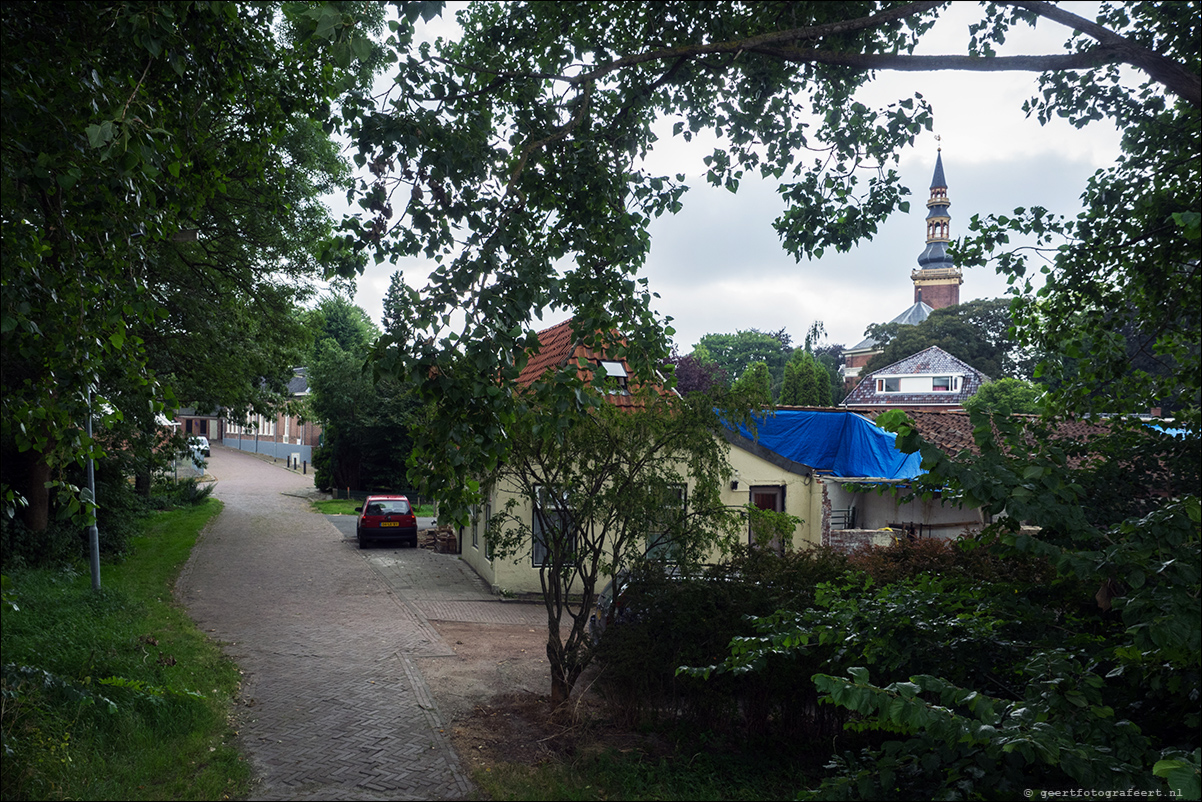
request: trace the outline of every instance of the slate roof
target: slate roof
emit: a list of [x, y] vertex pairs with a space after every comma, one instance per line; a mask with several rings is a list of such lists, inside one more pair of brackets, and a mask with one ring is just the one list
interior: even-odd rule
[[294, 369], [294, 376], [289, 381], [287, 386], [289, 395], [293, 397], [309, 394], [309, 390], [306, 373], [307, 367], [298, 367]]
[[[936, 346], [931, 346], [925, 350], [866, 375], [844, 400], [841, 405], [845, 407], [870, 406], [898, 407], [931, 405], [944, 406], [961, 405], [989, 380], [988, 376]], [[877, 393], [877, 376], [910, 376], [914, 375], [947, 375], [964, 377], [959, 390], [952, 392], [943, 391]]]
[[[918, 301], [888, 322], [891, 323], [899, 323], [905, 325], [915, 325], [927, 319], [934, 310], [924, 302]], [[868, 337], [847, 351], [869, 350], [874, 348], [879, 342], [874, 338]]]
[[941, 148], [937, 153], [937, 160], [932, 179], [930, 189], [941, 188], [946, 188], [947, 184], [942, 163], [941, 154]]
[[[518, 383], [525, 387], [531, 386], [548, 372], [562, 367], [573, 361], [583, 359], [591, 366], [602, 360], [621, 362], [629, 374], [629, 367], [624, 360], [604, 356], [578, 342], [571, 328], [572, 318], [537, 333], [541, 347], [538, 352], [530, 356], [529, 360], [519, 374]], [[607, 396], [609, 401], [619, 407], [630, 407], [643, 406], [628, 395], [612, 394]], [[591, 367], [577, 370], [580, 380], [591, 383], [595, 373]], [[623, 338], [617, 338], [617, 342], [624, 344]]]

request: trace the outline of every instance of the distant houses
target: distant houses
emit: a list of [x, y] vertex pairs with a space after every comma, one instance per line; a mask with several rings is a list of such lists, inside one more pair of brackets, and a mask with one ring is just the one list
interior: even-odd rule
[[309, 396], [309, 390], [305, 367], [297, 367], [288, 385], [288, 398], [286, 404], [273, 415], [253, 414], [244, 419], [239, 419], [233, 410], [217, 409], [207, 412], [185, 407], [175, 413], [175, 419], [184, 435], [202, 435], [208, 437], [211, 443], [219, 443], [227, 447], [268, 455], [281, 460], [294, 459], [299, 462], [312, 462], [312, 450], [321, 443], [322, 425], [306, 419], [295, 408]]

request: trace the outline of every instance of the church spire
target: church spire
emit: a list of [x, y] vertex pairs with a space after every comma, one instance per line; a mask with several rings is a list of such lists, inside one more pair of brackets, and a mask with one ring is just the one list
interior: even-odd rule
[[959, 286], [962, 282], [962, 271], [955, 266], [947, 252], [947, 245], [950, 240], [950, 219], [946, 180], [939, 147], [927, 205], [929, 211], [926, 217], [926, 247], [917, 260], [920, 267], [911, 273], [915, 288], [915, 302], [924, 301], [934, 309], [959, 304]]

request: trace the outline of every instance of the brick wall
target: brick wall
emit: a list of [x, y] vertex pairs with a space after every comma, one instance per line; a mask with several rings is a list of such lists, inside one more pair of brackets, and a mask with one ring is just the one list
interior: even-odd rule
[[939, 309], [959, 304], [960, 288], [959, 283], [949, 283], [945, 284], [925, 284], [920, 287], [916, 285], [915, 290], [915, 301], [921, 300], [934, 309]]

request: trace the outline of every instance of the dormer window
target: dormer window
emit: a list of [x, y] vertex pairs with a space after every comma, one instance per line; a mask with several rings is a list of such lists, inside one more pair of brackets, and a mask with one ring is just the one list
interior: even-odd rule
[[877, 380], [877, 392], [894, 393], [900, 392], [900, 377], [892, 377], [890, 378], [882, 378]]
[[932, 377], [932, 392], [951, 392], [953, 388], [953, 378], [949, 376]]
[[610, 394], [619, 395], [629, 395], [628, 384], [628, 374], [623, 364], [616, 361], [600, 361], [598, 365], [600, 372], [607, 378], [605, 383], [609, 390]]

